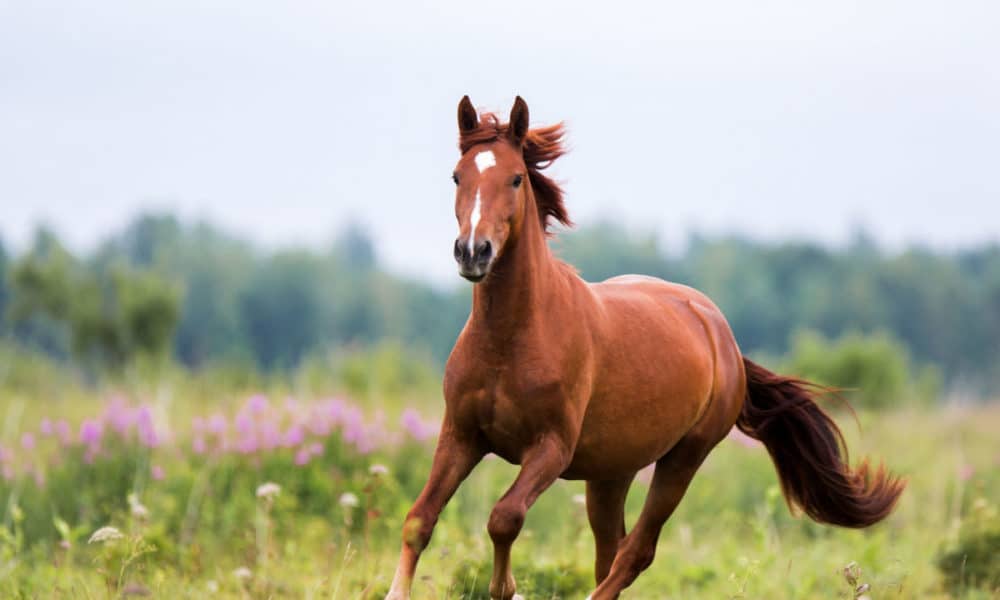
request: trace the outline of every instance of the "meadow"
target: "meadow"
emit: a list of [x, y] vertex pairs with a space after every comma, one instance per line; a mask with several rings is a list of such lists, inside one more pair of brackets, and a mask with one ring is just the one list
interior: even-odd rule
[[[432, 387], [390, 388], [352, 393], [335, 384], [324, 394], [305, 384], [225, 385], [207, 376], [153, 384], [79, 385], [59, 381], [5, 392], [0, 407], [0, 503], [0, 597], [107, 598], [130, 596], [193, 598], [380, 598], [388, 588], [399, 547], [401, 521], [428, 471], [442, 405]], [[654, 564], [624, 595], [631, 598], [996, 598], [996, 558], [981, 553], [997, 549], [997, 501], [1000, 490], [1000, 407], [916, 409], [839, 415], [854, 456], [880, 456], [910, 483], [891, 519], [865, 532], [823, 527], [789, 513], [765, 449], [735, 433], [713, 452], [663, 532]], [[516, 467], [488, 457], [467, 481], [445, 511], [419, 567], [414, 598], [485, 598], [492, 550], [484, 528], [491, 507], [515, 475]], [[586, 521], [581, 482], [559, 481], [534, 506], [514, 550], [515, 574], [525, 598], [583, 598], [592, 588], [593, 544]], [[641, 507], [647, 484], [641, 472], [628, 499], [629, 523]], [[944, 570], [938, 566], [961, 544], [963, 554]]]

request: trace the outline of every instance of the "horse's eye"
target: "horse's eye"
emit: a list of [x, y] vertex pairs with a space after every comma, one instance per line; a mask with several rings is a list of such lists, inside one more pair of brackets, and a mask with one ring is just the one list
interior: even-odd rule
[[460, 184], [459, 183], [459, 179], [457, 174], [453, 174], [452, 177], [453, 180], [456, 185]]
[[515, 188], [519, 187], [522, 181], [522, 176], [520, 175], [516, 175], [513, 180], [512, 183], [513, 187]]

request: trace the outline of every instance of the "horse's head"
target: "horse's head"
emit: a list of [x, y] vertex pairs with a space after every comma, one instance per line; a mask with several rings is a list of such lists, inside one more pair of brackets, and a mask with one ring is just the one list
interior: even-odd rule
[[519, 229], [524, 212], [529, 176], [522, 149], [528, 132], [528, 107], [520, 97], [516, 98], [508, 124], [500, 136], [493, 127], [481, 127], [478, 115], [467, 95], [459, 104], [458, 113], [459, 132], [463, 139], [485, 130], [493, 135], [483, 135], [483, 141], [469, 143], [455, 169], [453, 176], [456, 186], [455, 214], [458, 221], [459, 233], [454, 246], [454, 254], [461, 276], [473, 282], [481, 281], [487, 274], [513, 233]]

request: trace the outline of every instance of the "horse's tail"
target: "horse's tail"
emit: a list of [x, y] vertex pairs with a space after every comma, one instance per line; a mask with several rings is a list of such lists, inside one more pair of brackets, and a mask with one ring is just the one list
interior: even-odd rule
[[839, 428], [814, 400], [825, 389], [805, 381], [777, 375], [744, 358], [748, 392], [736, 424], [741, 431], [765, 445], [776, 467], [786, 499], [798, 506], [815, 521], [841, 526], [857, 528], [869, 526], [885, 518], [892, 510], [906, 483], [888, 472], [881, 465], [871, 474], [867, 458], [853, 470], [849, 467], [846, 446]]

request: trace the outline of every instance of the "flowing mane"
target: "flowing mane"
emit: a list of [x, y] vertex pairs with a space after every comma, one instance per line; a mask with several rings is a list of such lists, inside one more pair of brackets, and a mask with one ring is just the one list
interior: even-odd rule
[[[549, 167], [551, 163], [567, 152], [563, 142], [565, 131], [564, 124], [560, 122], [554, 125], [530, 129], [524, 141], [523, 158], [528, 170], [528, 174], [544, 230], [548, 233], [553, 220], [569, 227], [573, 225], [566, 210], [563, 198], [563, 190], [557, 182], [540, 172]], [[476, 145], [494, 142], [506, 136], [509, 124], [500, 122], [498, 117], [493, 113], [481, 113], [478, 128], [461, 133], [458, 146], [463, 154]]]

